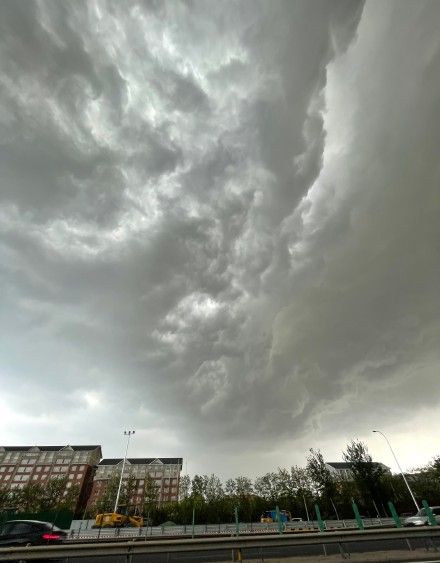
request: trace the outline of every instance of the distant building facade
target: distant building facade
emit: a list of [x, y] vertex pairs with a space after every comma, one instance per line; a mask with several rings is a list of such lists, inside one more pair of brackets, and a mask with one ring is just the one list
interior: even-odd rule
[[66, 490], [76, 484], [79, 488], [79, 492], [75, 510], [77, 511], [86, 506], [91, 489], [94, 471], [102, 456], [101, 445], [67, 445], [65, 446], [0, 446], [0, 487], [7, 490], [22, 489], [29, 483], [45, 485], [51, 478], [60, 477], [66, 477]]
[[[180, 477], [183, 462], [182, 458], [127, 458], [124, 469], [123, 484], [132, 475], [135, 479], [134, 491], [131, 503], [142, 511], [145, 495], [145, 481], [147, 475], [153, 479], [157, 488], [157, 505], [178, 501]], [[94, 476], [92, 490], [88, 505], [91, 509], [105, 494], [109, 481], [115, 477], [120, 478], [123, 462], [122, 458], [101, 459]]]
[[[346, 462], [326, 462], [326, 466], [329, 471], [334, 478], [340, 480], [349, 480], [353, 479], [353, 474], [350, 467], [350, 464]], [[372, 462], [374, 467], [381, 467], [385, 473], [392, 473], [389, 467], [380, 462]]]

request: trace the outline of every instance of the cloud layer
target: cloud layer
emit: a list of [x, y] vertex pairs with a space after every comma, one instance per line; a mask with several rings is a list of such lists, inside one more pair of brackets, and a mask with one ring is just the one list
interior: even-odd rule
[[325, 445], [334, 457], [347, 436], [368, 434], [373, 426], [404, 434], [409, 444], [418, 438], [411, 423], [426, 412], [439, 414], [438, 379], [440, 322], [439, 191], [440, 43], [436, 26], [440, 9], [436, 2], [274, 2], [131, 2], [13, 2], [0, 4], [0, 192], [1, 376], [8, 442], [102, 442], [106, 456], [120, 453], [120, 429], [135, 426], [140, 437], [132, 453], [190, 457], [194, 470], [256, 472], [270, 465], [302, 461], [307, 447]]

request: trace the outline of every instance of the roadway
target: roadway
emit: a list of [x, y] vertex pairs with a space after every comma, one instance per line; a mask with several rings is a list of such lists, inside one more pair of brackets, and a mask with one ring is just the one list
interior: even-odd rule
[[[351, 553], [350, 561], [428, 561], [439, 560], [439, 552], [433, 551], [433, 547], [429, 545], [430, 551], [427, 551], [424, 540], [411, 538], [411, 546], [414, 551], [410, 551], [404, 540], [382, 540], [344, 545], [345, 549]], [[324, 550], [323, 546], [315, 545], [308, 546], [268, 547], [262, 548], [250, 548], [242, 550], [242, 561], [263, 561], [267, 563], [278, 560], [284, 563], [291, 561], [298, 563], [305, 561], [316, 563], [321, 560], [330, 563], [334, 560], [339, 562], [343, 560], [337, 545], [326, 545]], [[214, 550], [207, 552], [194, 552], [161, 554], [139, 555], [133, 555], [132, 563], [216, 563], [232, 560], [232, 554], [230, 550]], [[76, 561], [83, 563], [126, 563], [125, 556], [94, 556], [96, 557], [77, 558], [69, 557], [69, 562]]]

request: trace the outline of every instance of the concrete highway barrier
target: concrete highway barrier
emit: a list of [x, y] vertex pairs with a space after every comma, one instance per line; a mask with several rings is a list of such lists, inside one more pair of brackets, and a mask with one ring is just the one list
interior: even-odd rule
[[412, 539], [422, 539], [435, 549], [440, 538], [440, 527], [427, 526], [418, 528], [380, 529], [373, 529], [361, 531], [341, 531], [337, 530], [329, 532], [250, 536], [215, 537], [194, 539], [152, 540], [142, 539], [107, 543], [103, 542], [71, 543], [67, 542], [57, 546], [45, 546], [6, 548], [0, 549], [0, 561], [16, 561], [22, 559], [29, 561], [36, 561], [49, 558], [71, 558], [101, 556], [125, 556], [127, 563], [130, 563], [133, 555], [148, 554], [196, 552], [223, 550], [242, 550], [252, 548], [285, 547], [294, 546], [326, 545], [335, 544], [339, 546], [341, 556], [345, 557], [348, 551], [345, 547], [352, 543], [394, 540], [410, 541]]

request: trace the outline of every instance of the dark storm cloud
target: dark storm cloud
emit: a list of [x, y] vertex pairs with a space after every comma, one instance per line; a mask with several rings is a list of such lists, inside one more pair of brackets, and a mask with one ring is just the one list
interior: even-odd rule
[[[220, 457], [256, 442], [264, 449], [280, 450], [287, 440], [297, 441], [334, 430], [336, 418], [359, 432], [372, 421], [371, 403], [384, 426], [394, 414], [438, 403], [433, 392], [437, 355], [439, 263], [437, 129], [439, 44], [434, 24], [439, 7], [434, 3], [378, 5], [352, 1], [207, 3], [203, 2], [77, 2], [69, 4], [46, 1], [1, 3], [0, 10], [0, 130], [0, 261], [2, 349], [1, 375], [11, 419], [17, 421], [9, 439], [29, 442], [48, 431], [55, 417], [65, 413], [74, 439], [88, 439], [90, 416], [98, 418], [94, 431], [99, 442], [116, 444], [105, 425], [114, 418], [140, 429], [161, 455], [199, 455], [215, 439]], [[399, 402], [388, 410], [385, 397], [390, 389]], [[29, 392], [25, 398], [16, 388], [17, 379]], [[358, 414], [356, 425], [349, 421], [353, 407]], [[414, 388], [414, 376], [424, 385]]]

